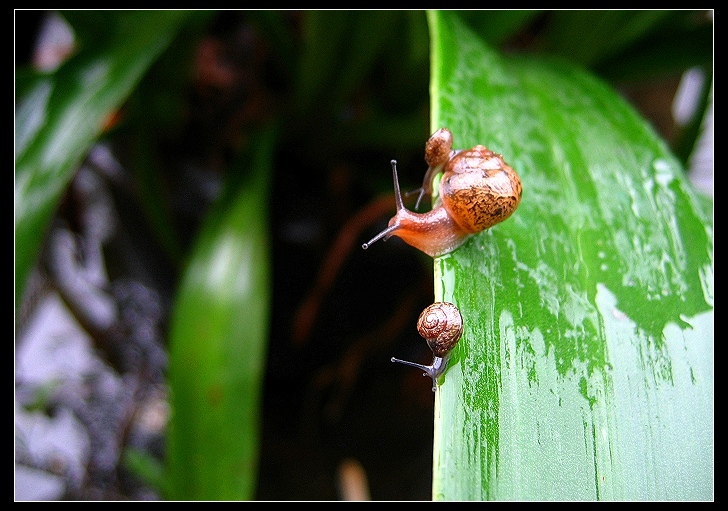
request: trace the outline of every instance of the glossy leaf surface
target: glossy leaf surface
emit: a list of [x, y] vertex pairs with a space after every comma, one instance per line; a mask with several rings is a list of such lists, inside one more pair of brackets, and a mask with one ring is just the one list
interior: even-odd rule
[[16, 277], [15, 296], [17, 304], [47, 230], [47, 226], [62, 194], [81, 160], [102, 131], [106, 120], [114, 113], [152, 63], [169, 44], [188, 14], [183, 11], [127, 11], [97, 19], [96, 30], [104, 34], [90, 40], [81, 39], [78, 51], [54, 73], [37, 75], [27, 79], [22, 72], [16, 84], [15, 166], [15, 273]]
[[713, 495], [713, 261], [712, 203], [694, 192], [676, 158], [645, 121], [611, 89], [583, 71], [560, 62], [501, 56], [483, 43], [451, 12], [430, 12], [429, 18], [432, 40], [432, 131], [444, 125], [452, 130], [456, 149], [481, 144], [499, 153], [520, 173], [524, 191], [520, 207], [510, 219], [476, 236], [452, 254], [435, 260], [435, 297], [459, 305], [466, 328], [436, 395], [433, 488], [434, 500], [711, 500]]

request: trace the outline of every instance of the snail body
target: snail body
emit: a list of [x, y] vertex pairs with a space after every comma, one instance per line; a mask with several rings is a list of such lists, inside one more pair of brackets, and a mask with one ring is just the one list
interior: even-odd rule
[[416, 207], [424, 195], [431, 195], [434, 178], [442, 171], [439, 197], [432, 210], [426, 213], [418, 213], [407, 209], [404, 205], [396, 171], [396, 160], [391, 160], [395, 192], [396, 214], [389, 222], [388, 227], [362, 246], [365, 250], [374, 242], [394, 235], [434, 258], [451, 252], [460, 246], [471, 236], [507, 219], [519, 205], [522, 194], [522, 185], [517, 173], [503, 160], [502, 156], [479, 144], [468, 150], [452, 150], [452, 132], [442, 127], [429, 138], [425, 150], [425, 160], [428, 166], [419, 195]]
[[424, 371], [433, 381], [433, 392], [437, 386], [437, 379], [445, 372], [451, 351], [457, 344], [463, 332], [463, 321], [459, 310], [454, 304], [447, 302], [435, 302], [423, 310], [418, 319], [417, 328], [420, 335], [425, 339], [433, 354], [433, 360], [430, 366], [402, 360], [392, 357], [392, 361], [415, 367]]

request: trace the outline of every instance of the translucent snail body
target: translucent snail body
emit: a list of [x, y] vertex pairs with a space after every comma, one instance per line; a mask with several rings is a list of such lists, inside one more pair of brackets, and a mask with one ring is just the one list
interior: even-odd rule
[[393, 176], [397, 211], [386, 229], [362, 246], [366, 250], [373, 242], [396, 235], [409, 244], [433, 257], [444, 255], [458, 248], [472, 235], [507, 219], [518, 207], [522, 194], [522, 185], [517, 173], [497, 154], [480, 145], [461, 151], [452, 150], [452, 133], [444, 127], [431, 136], [426, 145], [425, 160], [428, 166], [422, 186], [419, 190], [418, 205], [423, 196], [432, 194], [432, 181], [438, 173], [443, 172], [438, 200], [431, 211], [424, 213], [411, 212], [404, 206], [396, 170], [396, 161], [392, 159]]
[[425, 339], [433, 354], [433, 362], [429, 365], [424, 365], [398, 359], [393, 357], [392, 361], [415, 367], [423, 370], [424, 374], [432, 378], [434, 391], [436, 390], [438, 377], [446, 371], [450, 353], [461, 337], [463, 330], [463, 320], [459, 310], [454, 304], [447, 302], [435, 302], [423, 310], [418, 319], [417, 328], [420, 335]]

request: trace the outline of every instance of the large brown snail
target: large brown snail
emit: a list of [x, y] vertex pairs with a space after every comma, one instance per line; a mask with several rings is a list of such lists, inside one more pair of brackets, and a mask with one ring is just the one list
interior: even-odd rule
[[455, 347], [463, 332], [463, 320], [459, 310], [454, 304], [447, 302], [435, 302], [423, 310], [418, 319], [417, 326], [418, 332], [426, 341], [433, 353], [433, 360], [430, 366], [402, 360], [392, 357], [392, 361], [415, 367], [423, 370], [424, 374], [432, 378], [434, 391], [436, 390], [438, 377], [445, 372], [451, 351]]
[[377, 240], [396, 235], [410, 245], [434, 257], [446, 254], [461, 246], [469, 237], [507, 219], [518, 207], [522, 194], [522, 186], [519, 176], [500, 156], [480, 144], [468, 150], [452, 150], [453, 135], [447, 128], [441, 128], [430, 137], [426, 143], [425, 160], [428, 166], [419, 195], [416, 208], [423, 196], [432, 194], [433, 180], [439, 173], [443, 172], [438, 199], [430, 212], [418, 213], [409, 210], [404, 206], [396, 169], [396, 160], [391, 160], [393, 175], [397, 213], [389, 222], [388, 227], [362, 246], [365, 250]]

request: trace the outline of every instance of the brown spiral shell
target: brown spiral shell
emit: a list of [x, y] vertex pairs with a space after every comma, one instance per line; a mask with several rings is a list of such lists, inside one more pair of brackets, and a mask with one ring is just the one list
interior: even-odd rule
[[436, 357], [443, 357], [449, 353], [457, 343], [463, 332], [463, 321], [459, 310], [454, 304], [447, 302], [435, 302], [423, 310], [418, 319], [417, 328], [419, 333], [427, 342]]
[[469, 150], [461, 151], [451, 158], [445, 167], [444, 174], [440, 189], [442, 202], [455, 222], [467, 233], [477, 233], [507, 219], [518, 207], [522, 194], [522, 187], [520, 179], [513, 169], [504, 161], [501, 155], [493, 152], [481, 145], [478, 145]]
[[[427, 141], [425, 151], [425, 160], [429, 167], [436, 167], [439, 165], [447, 163], [451, 156], [453, 139], [452, 133], [446, 128], [441, 128], [432, 135]], [[425, 180], [424, 186], [431, 188], [431, 178], [435, 176], [431, 176]]]

